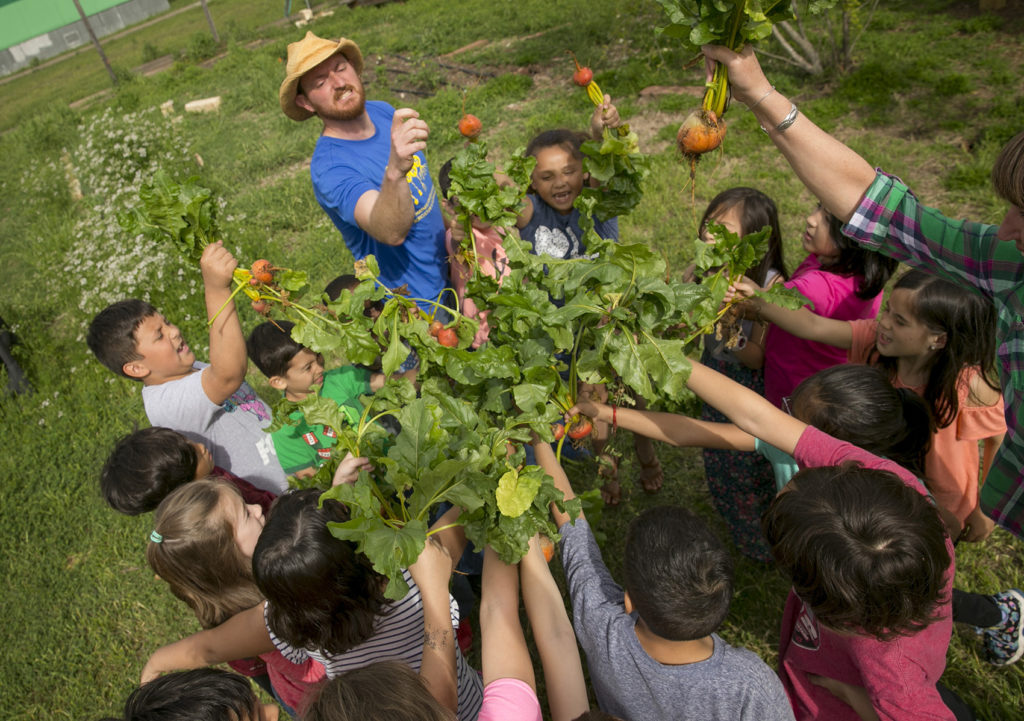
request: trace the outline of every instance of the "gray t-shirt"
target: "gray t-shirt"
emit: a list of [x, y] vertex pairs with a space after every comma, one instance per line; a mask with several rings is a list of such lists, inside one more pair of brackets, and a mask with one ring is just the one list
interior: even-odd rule
[[157, 385], [143, 386], [142, 395], [145, 410], [152, 425], [170, 428], [181, 433], [193, 441], [203, 443], [211, 451], [215, 465], [230, 471], [258, 488], [279, 494], [288, 489], [286, 476], [277, 458], [271, 435], [262, 430], [271, 423], [270, 409], [245, 381], [221, 406], [212, 402], [203, 389], [201, 381], [202, 370], [210, 364], [197, 361], [194, 366], [197, 370], [183, 378]]
[[712, 656], [704, 661], [679, 666], [663, 665], [646, 654], [634, 632], [636, 618], [624, 611], [622, 588], [615, 583], [603, 561], [592, 532], [585, 519], [578, 519], [575, 525], [565, 524], [559, 530], [562, 535], [561, 552], [573, 608], [575, 632], [587, 659], [592, 685], [601, 710], [627, 721], [662, 721], [699, 719], [703, 721], [793, 721], [793, 712], [778, 676], [757, 656], [749, 650], [730, 646], [716, 634], [712, 634], [714, 648]]

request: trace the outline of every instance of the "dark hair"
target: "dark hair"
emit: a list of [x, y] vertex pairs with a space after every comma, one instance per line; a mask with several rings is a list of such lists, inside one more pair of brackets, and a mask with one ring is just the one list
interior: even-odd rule
[[[129, 695], [124, 708], [123, 721], [237, 721], [244, 718], [255, 719], [259, 713], [259, 702], [251, 687], [248, 679], [243, 676], [220, 669], [203, 668], [171, 673], [159, 677], [139, 687]], [[108, 716], [104, 721], [122, 721]]]
[[599, 709], [590, 709], [571, 721], [622, 721], [622, 720]]
[[454, 721], [455, 715], [441, 705], [430, 693], [421, 677], [406, 664], [396, 661], [382, 661], [349, 671], [323, 684], [309, 702], [302, 717], [304, 721]]
[[[899, 277], [893, 288], [911, 291], [910, 306], [915, 318], [934, 332], [946, 334], [946, 344], [934, 357], [923, 396], [931, 408], [939, 428], [946, 427], [955, 419], [959, 411], [959, 384], [962, 370], [977, 366], [981, 375], [992, 389], [999, 390], [999, 386], [994, 383], [996, 351], [996, 310], [992, 303], [984, 297], [951, 282], [919, 270], [910, 270]], [[896, 377], [899, 358], [881, 355], [875, 349], [869, 360], [885, 369], [892, 380]]]
[[853, 240], [842, 234], [841, 230], [844, 224], [841, 220], [822, 208], [828, 222], [829, 232], [839, 251], [839, 256], [834, 262], [822, 267], [823, 270], [843, 276], [860, 276], [854, 296], [864, 300], [870, 300], [882, 292], [898, 265], [896, 260], [862, 247]]
[[158, 314], [157, 310], [147, 302], [136, 299], [126, 299], [108, 306], [94, 317], [90, 324], [87, 335], [87, 345], [103, 365], [118, 375], [131, 378], [122, 368], [126, 363], [142, 358], [137, 350], [138, 342], [135, 334], [139, 326], [145, 319]]
[[798, 418], [826, 433], [877, 455], [886, 457], [920, 476], [924, 476], [924, 460], [930, 448], [935, 425], [928, 405], [919, 395], [908, 389], [896, 389], [884, 370], [874, 366], [854, 364], [842, 364], [822, 370], [802, 381], [792, 393], [792, 406]]
[[343, 290], [353, 291], [359, 285], [360, 281], [352, 274], [343, 274], [332, 280], [325, 288], [324, 292], [331, 301], [336, 301], [340, 296]]
[[1024, 131], [1012, 138], [1001, 150], [993, 166], [991, 177], [997, 195], [1020, 209], [1024, 212]]
[[281, 495], [274, 503], [253, 553], [253, 572], [258, 587], [268, 601], [267, 623], [276, 635], [294, 647], [318, 649], [330, 654], [341, 654], [373, 636], [375, 618], [384, 612], [387, 603], [383, 597], [384, 578], [375, 572], [367, 558], [356, 551], [353, 543], [332, 536], [327, 523], [349, 521], [347, 508], [338, 501], [326, 499], [320, 504], [320, 490], [309, 489]]
[[525, 156], [536, 156], [540, 150], [551, 147], [560, 147], [569, 153], [575, 160], [582, 160], [583, 156], [581, 149], [582, 143], [590, 138], [584, 133], [564, 128], [542, 131], [529, 141], [524, 152]]
[[440, 167], [437, 177], [438, 188], [445, 199], [449, 199], [449, 193], [451, 186], [451, 179], [450, 174], [453, 162], [453, 159], [449, 159]]
[[200, 479], [184, 485], [172, 492], [158, 507], [154, 516], [154, 529], [163, 540], [149, 540], [146, 551], [147, 561], [154, 572], [168, 584], [172, 593], [190, 607], [203, 627], [210, 628], [222, 623], [235, 614], [258, 604], [263, 599], [253, 580], [250, 560], [242, 554], [235, 539], [233, 521], [220, 509], [226, 498], [235, 497], [242, 501], [240, 492], [228, 482], [214, 479]]
[[292, 339], [291, 332], [294, 326], [293, 322], [280, 320], [261, 323], [253, 329], [246, 341], [246, 348], [249, 357], [266, 377], [285, 376], [291, 360], [306, 347]]
[[789, 273], [785, 266], [782, 241], [776, 204], [771, 198], [759, 190], [748, 187], [734, 187], [721, 192], [709, 202], [699, 225], [702, 233], [708, 222], [734, 208], [738, 208], [741, 222], [740, 236], [756, 232], [768, 225], [771, 229], [768, 241], [768, 249], [758, 264], [748, 269], [745, 274], [755, 281], [759, 286], [765, 286], [768, 272], [773, 269], [779, 272], [783, 280], [789, 280]]
[[883, 641], [918, 632], [940, 617], [938, 606], [949, 601], [944, 592], [951, 559], [945, 544], [946, 531], [934, 503], [889, 471], [864, 468], [854, 462], [836, 466], [805, 469], [794, 476], [786, 490], [775, 497], [762, 519], [762, 528], [779, 569], [792, 581], [794, 592], [809, 605], [820, 624], [837, 631], [871, 636]]
[[107, 503], [116, 511], [133, 516], [152, 511], [174, 489], [195, 479], [198, 461], [196, 450], [188, 438], [169, 428], [151, 427], [138, 430], [121, 438], [108, 457], [100, 474], [100, 490]]
[[649, 509], [640, 514], [629, 526], [624, 553], [624, 570], [625, 588], [641, 620], [652, 633], [667, 640], [680, 641], [703, 638], [717, 629], [727, 615], [732, 594], [733, 563], [724, 546], [702, 519], [689, 510], [675, 506], [663, 506]]

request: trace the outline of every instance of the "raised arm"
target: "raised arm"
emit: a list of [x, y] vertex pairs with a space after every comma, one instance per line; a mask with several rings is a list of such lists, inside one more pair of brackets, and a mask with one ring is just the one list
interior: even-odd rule
[[512, 678], [522, 680], [536, 690], [536, 686], [532, 663], [519, 618], [519, 593], [517, 568], [504, 563], [489, 546], [485, 551], [480, 610], [480, 621], [482, 645], [482, 668], [484, 685], [503, 678]]
[[553, 721], [571, 721], [590, 709], [580, 657], [575, 634], [565, 609], [564, 601], [539, 545], [539, 538], [531, 539], [529, 554], [520, 561], [520, 574], [523, 598], [532, 631], [541, 661], [550, 714]]
[[707, 58], [722, 63], [728, 68], [733, 97], [753, 109], [755, 116], [806, 186], [834, 216], [845, 221], [849, 220], [876, 175], [872, 166], [854, 151], [818, 127], [808, 117], [798, 113], [792, 125], [782, 131], [775, 129], [789, 115], [794, 104], [774, 88], [765, 76], [751, 47], [747, 45], [740, 54], [723, 47], [709, 45], [702, 48]]
[[[538, 465], [549, 475], [553, 478], [555, 487], [562, 492], [566, 501], [575, 498], [574, 491], [550, 444], [538, 441], [533, 444]], [[554, 523], [559, 527], [576, 519], [559, 509], [553, 502], [550, 507]], [[578, 517], [584, 517], [582, 511]]]
[[367, 190], [357, 201], [354, 213], [357, 224], [365, 231], [382, 243], [393, 246], [402, 245], [414, 221], [414, 208], [410, 187], [405, 175], [413, 168], [415, 153], [426, 149], [426, 140], [429, 134], [429, 128], [416, 111], [409, 108], [402, 108], [395, 111], [392, 121], [390, 154], [379, 191]]
[[455, 647], [455, 636], [451, 618], [449, 595], [449, 585], [452, 569], [452, 559], [443, 545], [435, 539], [428, 539], [424, 549], [415, 563], [410, 566], [409, 570], [419, 589], [423, 605], [424, 625], [424, 639], [420, 674], [433, 697], [442, 705], [456, 713], [458, 709], [458, 686]]
[[145, 683], [166, 672], [199, 668], [238, 659], [249, 658], [275, 650], [264, 621], [264, 603], [237, 614], [217, 627], [201, 631], [176, 642], [161, 647], [151, 655], [144, 667], [141, 676], [141, 683]]
[[735, 295], [743, 296], [748, 299], [742, 305], [756, 313], [756, 317], [778, 326], [783, 330], [799, 338], [820, 342], [840, 348], [848, 349], [852, 346], [853, 338], [850, 322], [820, 316], [805, 308], [792, 310], [780, 307], [754, 295], [757, 289], [754, 284], [746, 280], [740, 280], [733, 284], [726, 296], [727, 301]]
[[216, 318], [210, 328], [209, 366], [202, 371], [201, 381], [203, 389], [212, 403], [220, 405], [237, 390], [244, 380], [248, 364], [245, 342], [235, 304], [231, 297], [232, 274], [238, 263], [220, 240], [207, 246], [204, 250], [200, 260], [208, 319]]
[[669, 413], [645, 411], [596, 403], [588, 399], [581, 398], [569, 413], [581, 413], [591, 418], [611, 424], [658, 441], [681, 447], [698, 447], [745, 451], [753, 451], [755, 438], [733, 424], [709, 422]]
[[739, 428], [787, 453], [792, 454], [807, 425], [777, 408], [757, 393], [692, 359], [692, 369], [687, 385], [697, 396], [732, 420]]

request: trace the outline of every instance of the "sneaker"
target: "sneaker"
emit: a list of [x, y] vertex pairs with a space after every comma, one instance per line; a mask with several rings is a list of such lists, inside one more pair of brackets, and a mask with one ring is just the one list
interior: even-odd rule
[[983, 630], [986, 660], [993, 665], [1003, 666], [1015, 663], [1024, 655], [1024, 645], [1022, 639], [1024, 632], [1021, 622], [1021, 610], [1024, 605], [1024, 596], [1018, 589], [1011, 589], [992, 596], [1002, 613], [1003, 619], [999, 625]]

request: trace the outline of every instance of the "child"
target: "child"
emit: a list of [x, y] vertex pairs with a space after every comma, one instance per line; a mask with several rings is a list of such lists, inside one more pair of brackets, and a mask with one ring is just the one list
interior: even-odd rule
[[[575, 633], [586, 655], [596, 699], [603, 711], [630, 721], [645, 719], [793, 719], [780, 679], [753, 652], [728, 645], [715, 632], [727, 615], [732, 594], [732, 561], [722, 544], [698, 517], [679, 507], [661, 507], [648, 510], [631, 523], [624, 553], [625, 592], [611, 577], [584, 516], [574, 519], [552, 506], [552, 512], [562, 538], [561, 554], [573, 609]], [[533, 444], [537, 460], [568, 499], [575, 494], [549, 445]]]
[[[582, 231], [579, 224], [579, 211], [572, 206], [587, 181], [582, 168], [583, 157], [580, 147], [587, 138], [585, 134], [565, 129], [541, 132], [528, 143], [525, 154], [537, 158], [537, 163], [531, 175], [531, 185], [516, 223], [521, 239], [530, 244], [534, 253], [559, 259], [582, 258], [587, 253], [582, 244]], [[605, 95], [603, 103], [595, 109], [591, 119], [591, 137], [600, 141], [604, 127], [614, 128], [620, 124], [619, 115], [609, 96]], [[618, 239], [617, 217], [602, 221], [595, 218], [595, 230], [601, 238]]]
[[[460, 311], [465, 317], [478, 319], [479, 325], [471, 347], [477, 348], [488, 340], [489, 326], [486, 319], [489, 311], [480, 311], [473, 300], [466, 297], [466, 286], [474, 271], [461, 259], [454, 237], [462, 238], [464, 228], [453, 226], [446, 230], [445, 244], [449, 262], [450, 277], [459, 305]], [[500, 282], [510, 271], [503, 245], [503, 235], [497, 228], [483, 223], [474, 216], [471, 221], [478, 268], [483, 274]], [[442, 206], [448, 216], [454, 217], [458, 211], [458, 198], [450, 197], [451, 187], [450, 173], [453, 161], [448, 160], [439, 171], [438, 182], [442, 197]]]
[[[373, 571], [367, 557], [356, 553], [354, 544], [333, 537], [326, 524], [349, 520], [348, 512], [340, 502], [320, 499], [321, 492], [311, 489], [282, 495], [272, 509], [253, 552], [253, 576], [267, 602], [239, 613], [216, 628], [203, 631], [157, 650], [145, 665], [144, 679], [164, 671], [219, 663], [233, 655], [252, 655], [280, 651], [287, 660], [301, 664], [312, 658], [322, 663], [329, 678], [383, 659], [398, 659], [418, 672], [425, 647], [423, 636], [424, 610], [418, 586], [407, 570], [404, 577], [411, 590], [398, 602], [383, 600], [384, 579]], [[479, 678], [456, 649], [459, 719], [466, 721], [476, 718], [482, 694]], [[466, 542], [460, 529], [450, 527], [435, 534], [453, 557], [460, 557]], [[450, 526], [458, 516], [454, 510], [442, 516], [433, 527]], [[455, 601], [449, 597], [450, 618], [457, 622]]]
[[[159, 506], [154, 517], [154, 529], [146, 552], [147, 560], [155, 573], [168, 584], [172, 593], [192, 609], [203, 628], [212, 629], [240, 612], [262, 604], [262, 596], [253, 579], [251, 564], [252, 553], [264, 523], [263, 511], [258, 505], [245, 503], [235, 488], [225, 482], [207, 479], [188, 483], [172, 492]], [[323, 667], [312, 660], [295, 665], [271, 648], [257, 653], [265, 663], [274, 694], [291, 713], [302, 707], [304, 698], [314, 684], [325, 677]], [[153, 677], [156, 671], [148, 663], [142, 680]]]
[[132, 516], [153, 511], [169, 493], [180, 486], [197, 479], [212, 477], [230, 482], [238, 489], [246, 503], [257, 503], [267, 513], [276, 494], [258, 488], [213, 463], [212, 455], [204, 444], [191, 441], [183, 435], [168, 428], [152, 427], [136, 431], [120, 439], [106, 461], [101, 473], [100, 488], [107, 503], [116, 511]]
[[780, 644], [780, 673], [798, 719], [858, 720], [866, 717], [912, 721], [916, 719], [954, 718], [937, 688], [951, 634], [950, 595], [954, 572], [953, 545], [933, 504], [915, 476], [902, 467], [828, 435], [777, 408], [764, 399], [695, 361], [687, 385], [702, 399], [718, 408], [744, 431], [793, 456], [803, 470], [773, 502], [763, 524], [775, 561], [794, 584], [787, 601]]
[[107, 717], [103, 721], [278, 721], [279, 710], [274, 704], [261, 704], [247, 681], [235, 674], [217, 669], [198, 669], [169, 674], [149, 682], [134, 690], [126, 701], [123, 716], [119, 718]]
[[[999, 390], [991, 380], [995, 358], [995, 318], [993, 306], [984, 299], [938, 277], [911, 270], [899, 278], [879, 319], [844, 322], [820, 317], [805, 310], [788, 311], [756, 299], [752, 301], [761, 316], [787, 332], [847, 351], [848, 362], [873, 364], [883, 368], [894, 386], [910, 388], [923, 396], [930, 405], [938, 425], [923, 473], [938, 504], [952, 512], [963, 526], [962, 540], [979, 541], [987, 537], [995, 525], [979, 510], [979, 464], [983, 478], [1005, 434], [1004, 408]], [[750, 287], [741, 283], [737, 289], [749, 295]], [[983, 441], [984, 453], [979, 457], [978, 441]]]
[[[863, 249], [840, 233], [841, 223], [820, 205], [807, 219], [802, 244], [808, 255], [784, 285], [799, 290], [813, 305], [813, 312], [819, 316], [841, 320], [868, 319], [877, 315], [881, 302], [882, 290], [896, 267], [896, 262]], [[798, 338], [775, 326], [770, 326], [766, 337], [764, 369], [765, 395], [776, 407], [781, 407], [782, 399], [790, 395], [799, 382], [822, 369], [844, 362], [843, 353], [828, 345]]]
[[186, 435], [191, 440], [208, 445], [216, 465], [227, 469], [262, 489], [279, 493], [287, 488], [286, 478], [275, 455], [272, 439], [261, 430], [271, 422], [270, 410], [244, 380], [247, 364], [244, 341], [234, 302], [230, 302], [232, 277], [237, 262], [219, 241], [205, 247], [200, 261], [208, 316], [215, 319], [210, 328], [210, 364], [199, 363], [176, 327], [154, 308], [141, 300], [122, 300], [101, 311], [90, 324], [87, 343], [102, 364], [119, 375], [143, 382], [142, 400], [151, 425], [169, 427]]
[[[518, 568], [504, 564], [490, 548], [486, 550], [480, 614], [484, 692], [479, 721], [511, 720], [538, 721], [542, 718], [532, 663], [520, 623], [518, 584], [521, 576], [523, 598], [544, 669], [544, 680], [553, 721], [572, 721], [588, 708], [587, 693], [575, 638], [558, 588], [552, 576], [536, 538]], [[315, 702], [311, 703], [304, 721], [449, 721], [455, 717], [449, 710], [455, 697], [456, 661], [453, 642], [448, 638], [441, 651], [428, 656], [426, 646], [419, 680], [410, 674], [408, 667], [384, 662], [346, 673], [326, 684]], [[452, 569], [451, 560], [439, 545], [430, 542], [410, 570], [423, 596], [426, 639], [433, 639], [436, 648], [444, 634], [451, 635], [451, 624], [448, 616], [447, 589]]]
[[[345, 366], [324, 372], [323, 357], [291, 339], [293, 324], [287, 320], [261, 323], [251, 333], [246, 343], [249, 356], [275, 389], [282, 391], [287, 400], [297, 402], [305, 400], [313, 386], [321, 387], [320, 396], [333, 400], [340, 406], [351, 425], [358, 425], [364, 409], [358, 396], [375, 392], [383, 386], [386, 377], [381, 373], [374, 373], [357, 366]], [[271, 434], [276, 453], [285, 473], [301, 478], [312, 476], [320, 466], [330, 458], [331, 448], [338, 442], [335, 430], [320, 424], [308, 425], [300, 409], [290, 413], [290, 419], [297, 421], [297, 425], [285, 425]]]
[[[704, 447], [703, 452], [705, 474], [713, 505], [726, 522], [736, 547], [747, 557], [763, 562], [770, 560], [770, 553], [764, 542], [759, 521], [775, 493], [772, 470], [766, 459], [753, 453]], [[708, 205], [700, 224], [702, 241], [715, 242], [708, 230], [708, 222], [721, 223], [728, 231], [744, 236], [766, 227], [771, 229], [766, 254], [746, 273], [758, 286], [766, 287], [789, 279], [785, 265], [776, 204], [770, 197], [753, 188], [735, 187], [719, 193]], [[702, 362], [761, 395], [765, 393], [763, 373], [767, 325], [756, 320], [740, 319], [739, 342], [730, 347], [725, 338], [717, 340], [711, 335], [705, 336]], [[701, 419], [712, 422], [722, 422], [726, 419], [709, 405], [703, 405]]]

